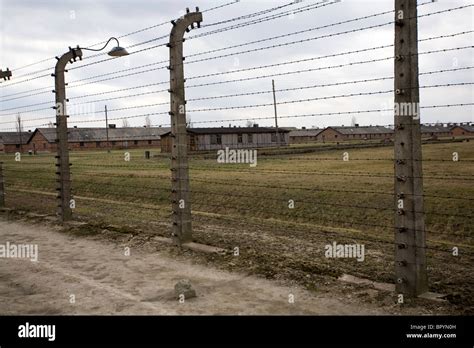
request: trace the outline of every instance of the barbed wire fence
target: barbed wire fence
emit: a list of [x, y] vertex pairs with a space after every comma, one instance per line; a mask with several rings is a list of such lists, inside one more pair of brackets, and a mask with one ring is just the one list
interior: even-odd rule
[[[439, 152], [428, 150], [423, 159], [396, 158], [400, 161], [420, 161], [424, 172], [404, 179], [423, 179], [426, 189], [421, 193], [402, 192], [403, 196], [424, 199], [426, 208], [412, 212], [426, 221], [426, 228], [412, 228], [413, 233], [426, 232], [426, 244], [405, 244], [394, 238], [395, 216], [401, 209], [393, 204], [400, 199], [400, 192], [394, 190], [394, 158], [380, 149], [387, 149], [386, 144], [370, 143], [368, 147], [346, 146], [342, 142], [332, 147], [321, 147], [311, 152], [259, 149], [258, 166], [228, 165], [215, 162], [215, 154], [194, 154], [189, 157], [190, 190], [195, 240], [232, 250], [265, 264], [258, 270], [273, 277], [279, 268], [288, 268], [295, 272], [348, 273], [371, 277], [391, 282], [394, 278], [393, 268], [419, 264], [414, 260], [395, 260], [393, 250], [410, 247], [427, 254], [427, 266], [430, 290], [443, 292], [462, 278], [468, 288], [474, 284], [461, 276], [444, 284], [440, 267], [454, 268], [472, 264], [474, 257], [472, 238], [472, 173], [474, 157], [452, 158], [452, 147]], [[275, 106], [315, 105], [323, 101], [339, 101], [383, 95], [394, 96], [394, 75], [350, 77], [353, 67], [365, 67], [366, 71], [379, 64], [392, 68], [397, 57], [385, 52], [395, 44], [371, 45], [355, 50], [338, 50], [322, 55], [293, 59], [279, 58], [277, 63], [235, 67], [224, 71], [200, 72], [211, 65], [202, 65], [229, 58], [239, 59], [254, 54], [270, 54], [280, 48], [297, 48], [300, 44], [370, 33], [375, 29], [396, 27], [395, 10], [391, 9], [300, 30], [187, 54], [182, 64], [189, 70], [201, 73], [186, 75], [186, 91], [192, 91], [194, 97], [187, 99], [186, 113], [194, 117], [191, 124], [201, 126], [263, 122], [271, 125], [275, 116], [267, 112]], [[169, 171], [170, 161], [167, 154], [157, 153], [152, 160], [132, 157], [126, 160], [123, 153], [102, 154], [71, 151], [72, 192], [75, 201], [74, 214], [109, 221], [150, 226], [170, 224], [172, 194]], [[159, 100], [167, 97], [169, 79], [156, 80], [154, 73], [169, 71], [168, 59], [87, 76], [87, 70], [113, 60], [100, 53], [89, 56], [68, 71], [79, 77], [68, 82], [67, 90], [72, 92], [93, 86], [101, 86], [101, 92], [74, 95], [69, 98], [69, 123], [76, 126], [105, 122], [105, 111], [95, 111], [95, 105], [131, 100], [132, 105], [108, 108], [108, 122], [153, 117], [152, 127], [169, 127], [169, 101], [136, 103], [150, 96]], [[0, 85], [2, 105], [0, 127], [5, 131], [16, 131], [16, 120], [3, 120], [21, 113], [23, 124], [31, 129], [46, 127], [55, 120], [54, 100], [44, 101], [51, 92], [53, 57], [12, 69], [15, 79]], [[16, 203], [51, 213], [56, 204], [54, 159], [49, 156], [22, 156], [21, 162], [7, 159], [3, 169], [7, 205]], [[250, 27], [260, 28], [291, 16], [310, 14], [316, 16], [332, 6], [341, 6], [338, 1], [320, 1], [309, 4], [293, 2], [207, 24], [205, 17], [198, 34], [187, 36], [186, 41], [211, 40], [215, 35]], [[436, 90], [450, 91], [463, 86], [470, 86], [473, 66], [438, 66], [426, 69], [421, 63], [418, 77], [440, 77], [441, 81], [412, 86], [401, 86], [401, 90], [419, 89], [425, 93]], [[439, 49], [417, 52], [409, 57], [437, 56], [472, 50], [472, 27], [462, 31], [419, 37], [418, 43], [437, 41]], [[331, 120], [339, 116], [375, 115], [395, 112], [391, 106], [374, 108], [348, 108], [330, 112], [290, 113], [278, 114], [278, 120]], [[324, 247], [334, 242], [341, 244], [357, 243], [365, 245], [370, 266], [359, 267], [360, 263], [334, 262], [324, 256]], [[282, 78], [282, 87], [275, 90], [281, 95], [309, 91], [315, 96], [308, 98], [292, 98], [271, 102], [272, 88], [261, 88], [249, 91], [246, 83], [258, 81], [262, 84], [275, 77]], [[439, 10], [436, 3], [429, 1], [417, 5], [424, 13], [415, 17], [423, 28], [423, 19], [472, 10], [472, 5], [453, 6]], [[155, 50], [166, 50], [168, 34], [161, 35], [130, 45], [132, 56]], [[421, 110], [445, 110], [449, 112], [472, 107], [473, 100], [451, 101], [447, 98], [440, 103], [420, 106]], [[123, 88], [102, 88], [102, 84], [126, 78], [133, 81], [139, 76], [148, 77], [150, 82]], [[285, 86], [285, 78], [304, 76], [316, 72], [318, 83]], [[161, 28], [168, 30], [166, 21], [118, 37], [123, 38]], [[348, 75], [341, 80], [325, 82], [320, 76], [333, 71]], [[209, 87], [231, 86], [238, 92], [209, 94]], [[202, 11], [205, 16], [231, 6], [239, 6], [235, 1]], [[243, 113], [258, 112], [238, 117], [215, 117], [236, 110]], [[469, 44], [449, 47], [449, 39], [465, 39]], [[265, 102], [241, 103], [242, 98], [266, 97]], [[331, 88], [355, 88], [347, 92], [324, 93]], [[323, 63], [334, 58], [347, 59], [341, 63]], [[299, 68], [298, 64], [312, 63], [311, 68]], [[366, 86], [375, 86], [370, 91], [359, 91]], [[381, 20], [376, 24], [364, 23], [373, 19]], [[135, 109], [153, 109], [147, 112], [134, 112]], [[395, 130], [398, 124], [382, 125]], [[111, 136], [110, 141], [127, 141]], [[298, 38], [303, 34], [314, 34], [310, 37]], [[361, 54], [367, 55], [368, 59], [357, 58]], [[466, 143], [446, 142], [458, 146]], [[258, 144], [264, 148], [275, 144]]]

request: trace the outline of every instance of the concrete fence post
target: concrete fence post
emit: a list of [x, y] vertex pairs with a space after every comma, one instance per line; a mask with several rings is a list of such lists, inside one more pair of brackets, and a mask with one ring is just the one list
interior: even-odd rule
[[55, 76], [55, 94], [56, 104], [54, 108], [56, 109], [56, 144], [57, 148], [56, 165], [56, 172], [58, 185], [57, 190], [59, 191], [58, 198], [59, 202], [58, 207], [58, 214], [61, 221], [66, 221], [71, 219], [72, 215], [71, 204], [71, 190], [70, 167], [69, 159], [67, 115], [66, 104], [67, 103], [65, 86], [66, 86], [64, 73], [66, 72], [65, 68], [68, 62], [73, 62], [78, 58], [82, 58], [82, 52], [80, 48], [70, 48], [69, 52], [63, 54], [60, 58], [56, 57], [57, 61], [55, 68], [55, 73], [51, 76]]
[[171, 125], [171, 165], [172, 187], [172, 237], [175, 244], [179, 245], [192, 241], [192, 230], [189, 174], [187, 153], [186, 107], [184, 81], [184, 66], [183, 48], [184, 34], [194, 27], [195, 22], [199, 28], [202, 18], [202, 14], [197, 7], [196, 12], [190, 13], [188, 8], [186, 14], [175, 21], [172, 21], [173, 27], [171, 31], [168, 45], [170, 54], [170, 63], [169, 67], [170, 73], [170, 101], [171, 107], [170, 111]]
[[6, 82], [6, 80], [10, 80], [11, 76], [12, 78], [12, 73], [7, 67], [6, 71], [2, 71], [4, 70], [0, 69], [0, 78], [3, 78]]
[[395, 184], [395, 263], [396, 289], [397, 293], [413, 297], [417, 296], [428, 291], [425, 248], [426, 249], [424, 216], [422, 158], [419, 104], [417, 17], [417, 6], [416, 1], [406, 0], [395, 0], [395, 41], [394, 86], [395, 90], [394, 117], [394, 150]]

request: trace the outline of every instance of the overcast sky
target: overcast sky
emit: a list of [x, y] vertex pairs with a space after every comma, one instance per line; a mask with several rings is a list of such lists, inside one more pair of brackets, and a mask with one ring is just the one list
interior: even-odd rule
[[[322, 56], [393, 44], [393, 24], [341, 35], [193, 63], [194, 60], [286, 43], [393, 21], [393, 13], [276, 39], [192, 57], [193, 54], [317, 27], [392, 10], [394, 1], [374, 1], [348, 0], [302, 12], [297, 11], [319, 1], [305, 1], [256, 17], [205, 27], [213, 23], [287, 4], [292, 1], [242, 0], [237, 3], [204, 13], [202, 27], [185, 35], [191, 36], [291, 10], [296, 11], [273, 20], [188, 40], [184, 44], [186, 82], [187, 86], [337, 65], [393, 56], [393, 47], [249, 71], [230, 73], [235, 70]], [[54, 105], [54, 79], [50, 76], [56, 61], [53, 57], [66, 52], [70, 45], [86, 47], [114, 36], [120, 36], [182, 16], [186, 7], [204, 10], [233, 1], [229, 0], [202, 1], [88, 0], [75, 1], [31, 0], [0, 0], [0, 69], [11, 68], [14, 76], [11, 81], [0, 84], [0, 130], [15, 130], [15, 113], [20, 112], [26, 130], [48, 123], [47, 116], [54, 122], [54, 110], [30, 111]], [[169, 105], [129, 108], [136, 106], [169, 102], [168, 92], [152, 93], [169, 87], [168, 83], [79, 99], [84, 95], [162, 82], [169, 80], [169, 72], [160, 61], [166, 61], [169, 53], [167, 47], [161, 46], [123, 57], [73, 69], [106, 58], [106, 55], [90, 58], [95, 52], [83, 51], [85, 60], [67, 66], [71, 69], [67, 74], [70, 126], [104, 127], [104, 105], [108, 106], [110, 122], [122, 127], [122, 120], [116, 118], [168, 111]], [[378, 62], [271, 77], [186, 89], [187, 99], [253, 92], [270, 92], [272, 77], [277, 88], [277, 102], [393, 89], [393, 80], [290, 91], [278, 91], [282, 89], [393, 76], [393, 59]], [[294, 115], [391, 108], [393, 93], [380, 94], [311, 101], [278, 105], [281, 126], [314, 127], [351, 124], [352, 115], [330, 116], [284, 117]], [[197, 109], [273, 103], [271, 92], [253, 95], [188, 102], [187, 109], [194, 126], [207, 127], [212, 126], [245, 125], [246, 121], [203, 123], [198, 122], [273, 116], [273, 106], [229, 110], [190, 112]], [[419, 18], [419, 39], [474, 30], [473, 6], [465, 9]], [[473, 48], [419, 56], [420, 73], [474, 65], [474, 52]], [[474, 102], [473, 85], [420, 89], [421, 106]], [[421, 122], [473, 122], [473, 106], [421, 110]], [[474, 81], [474, 69], [420, 76], [420, 86]], [[419, 52], [473, 45], [473, 33], [446, 38], [419, 42]], [[169, 34], [172, 24], [167, 24], [119, 39], [121, 46], [127, 47]], [[421, 15], [474, 3], [466, 0], [442, 0], [419, 7], [417, 14]], [[394, 123], [391, 113], [356, 114], [356, 122], [362, 125], [386, 125]], [[169, 115], [162, 114], [150, 116], [153, 125], [169, 125]], [[168, 39], [160, 39], [128, 49], [130, 53], [165, 42]], [[130, 126], [144, 126], [145, 116], [128, 118]], [[105, 98], [116, 99], [75, 106], [75, 104]], [[274, 121], [269, 119], [256, 121], [262, 126], [272, 126]], [[138, 73], [100, 82], [95, 81], [131, 73]], [[192, 78], [213, 73], [226, 73], [218, 76]], [[47, 102], [51, 104], [26, 107], [22, 106]], [[149, 93], [131, 98], [126, 96], [139, 93]], [[22, 67], [45, 59], [43, 63]], [[30, 78], [35, 79], [15, 84]]]

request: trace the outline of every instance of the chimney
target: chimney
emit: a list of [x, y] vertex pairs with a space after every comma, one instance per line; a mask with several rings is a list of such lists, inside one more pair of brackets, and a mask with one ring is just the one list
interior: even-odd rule
[[258, 128], [260, 126], [257, 124], [253, 124], [253, 126], [254, 128]]
[[76, 125], [74, 126], [73, 127], [73, 128], [77, 128], [77, 125]]
[[109, 128], [111, 129], [115, 129], [116, 128], [116, 124], [109, 124]]
[[303, 127], [300, 129], [305, 130], [306, 130], [306, 127]]
[[353, 126], [358, 127], [359, 127], [359, 124], [357, 123]]

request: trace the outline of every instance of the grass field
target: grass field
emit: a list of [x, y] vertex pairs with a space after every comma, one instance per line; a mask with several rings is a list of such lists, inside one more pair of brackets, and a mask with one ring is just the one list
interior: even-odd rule
[[[247, 164], [220, 164], [208, 155], [194, 156], [190, 159], [191, 194], [194, 226], [194, 237], [196, 241], [229, 249], [239, 247], [242, 255], [237, 260], [231, 256], [208, 260], [226, 268], [239, 269], [273, 278], [291, 279], [315, 289], [322, 276], [337, 276], [347, 273], [380, 281], [393, 282], [393, 221], [394, 211], [392, 146], [375, 148], [334, 150], [288, 155], [258, 156], [258, 166], [252, 168]], [[430, 290], [448, 294], [451, 302], [464, 308], [474, 308], [472, 269], [474, 265], [473, 221], [474, 179], [474, 147], [472, 141], [423, 145], [424, 186]], [[73, 194], [76, 200], [75, 217], [102, 228], [113, 225], [116, 230], [138, 230], [145, 234], [170, 236], [170, 180], [169, 159], [152, 148], [153, 158], [145, 159], [143, 150], [130, 150], [130, 162], [124, 160], [124, 151], [102, 152], [71, 152]], [[54, 155], [23, 156], [17, 163], [12, 155], [3, 155], [7, 207], [52, 214], [57, 210]], [[356, 242], [366, 245], [366, 261], [326, 259], [323, 246], [334, 241], [341, 243]], [[450, 251], [454, 245], [460, 249], [460, 256], [453, 256]], [[349, 152], [349, 161], [342, 161], [342, 152]], [[459, 153], [459, 162], [452, 161], [453, 152]], [[289, 200], [294, 200], [294, 209], [289, 209]]]

